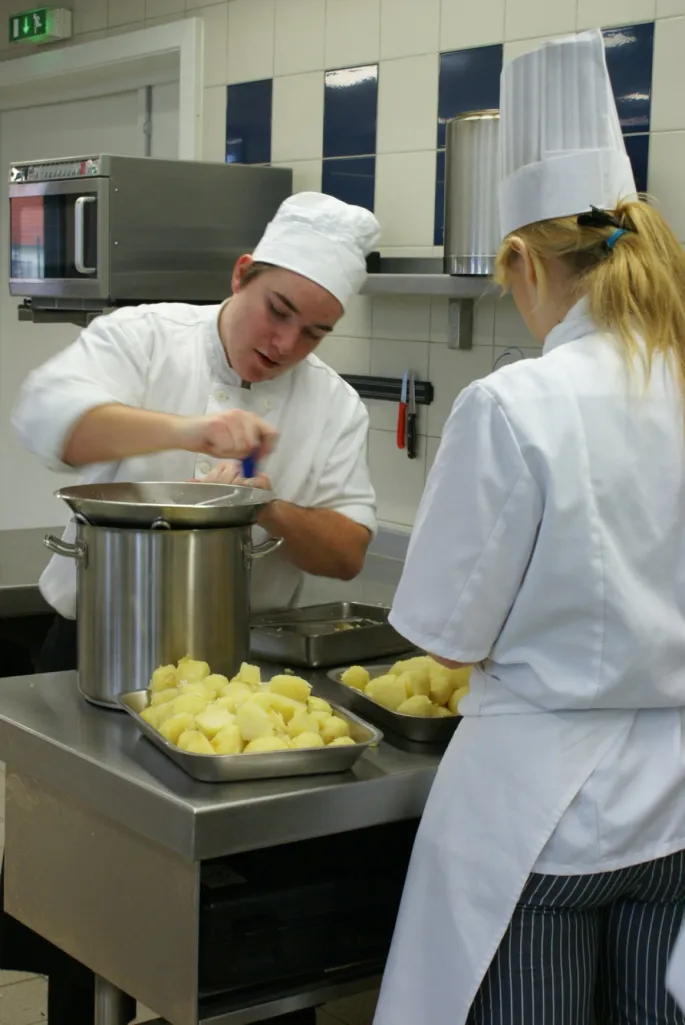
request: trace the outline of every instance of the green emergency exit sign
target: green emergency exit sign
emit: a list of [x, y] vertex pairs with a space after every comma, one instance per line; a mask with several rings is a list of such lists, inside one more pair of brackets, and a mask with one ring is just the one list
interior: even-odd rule
[[9, 20], [9, 43], [29, 43], [38, 44], [71, 37], [71, 11], [62, 8], [44, 7], [12, 15]]

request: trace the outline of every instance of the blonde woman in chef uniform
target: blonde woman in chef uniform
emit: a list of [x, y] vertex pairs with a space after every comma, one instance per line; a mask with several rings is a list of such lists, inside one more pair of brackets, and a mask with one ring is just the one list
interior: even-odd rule
[[682, 1025], [685, 1018], [665, 988], [666, 964], [685, 906], [685, 254], [659, 214], [637, 199], [606, 69], [600, 32], [557, 40], [504, 66], [501, 97], [500, 276], [532, 333], [544, 345], [542, 358], [512, 364], [463, 390], [453, 407], [417, 520], [391, 619], [397, 630], [448, 665], [473, 664], [470, 694], [460, 702], [463, 720], [444, 756], [420, 826], [374, 1025]]
[[[250, 483], [273, 491], [277, 497], [262, 513], [257, 534], [283, 537], [283, 547], [252, 571], [252, 606], [255, 611], [286, 606], [295, 602], [305, 572], [348, 580], [360, 572], [375, 525], [375, 498], [366, 463], [368, 415], [358, 395], [313, 353], [366, 280], [366, 256], [379, 240], [379, 224], [369, 211], [317, 193], [301, 193], [284, 201], [253, 254], [240, 257], [232, 275], [232, 299], [214, 306], [163, 304], [126, 308], [92, 322], [75, 343], [28, 377], [14, 413], [14, 425], [23, 443], [54, 470], [78, 470], [81, 482], [126, 481], [182, 481], [192, 479], [230, 483], [240, 479], [239, 459], [254, 454], [259, 475]], [[0, 967], [49, 974], [49, 1025], [86, 1025], [93, 1020], [93, 974], [4, 914], [0, 919]], [[42, 672], [76, 668], [76, 575], [70, 560], [54, 558], [39, 581], [42, 593], [58, 614], [36, 668]], [[64, 537], [73, 539], [75, 527], [70, 523]]]

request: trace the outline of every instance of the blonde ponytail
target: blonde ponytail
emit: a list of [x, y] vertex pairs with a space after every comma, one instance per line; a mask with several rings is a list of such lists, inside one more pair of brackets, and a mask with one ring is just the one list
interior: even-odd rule
[[[685, 395], [685, 252], [661, 215], [648, 203], [634, 200], [621, 203], [612, 213], [626, 233], [615, 239], [612, 249], [606, 245], [616, 230], [615, 226], [578, 225], [578, 217], [569, 217], [531, 224], [514, 233], [526, 243], [543, 292], [547, 281], [546, 265], [551, 261], [561, 261], [569, 270], [575, 299], [587, 296], [591, 316], [599, 329], [614, 333], [623, 344], [627, 361], [642, 360], [648, 378], [654, 354], [665, 354], [678, 374], [681, 388]], [[502, 286], [507, 287], [510, 267], [516, 252], [510, 235], [503, 243], [498, 257], [497, 278]], [[638, 345], [638, 336], [644, 339], [645, 347]]]

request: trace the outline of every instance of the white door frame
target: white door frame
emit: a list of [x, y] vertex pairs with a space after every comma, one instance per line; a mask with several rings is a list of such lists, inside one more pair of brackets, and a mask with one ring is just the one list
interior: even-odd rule
[[[120, 92], [169, 81], [179, 81], [179, 159], [192, 160], [201, 159], [202, 147], [203, 57], [203, 21], [199, 17], [112, 36], [91, 42], [79, 43], [56, 50], [48, 50], [0, 63], [0, 111]], [[50, 155], [36, 154], [36, 158]]]

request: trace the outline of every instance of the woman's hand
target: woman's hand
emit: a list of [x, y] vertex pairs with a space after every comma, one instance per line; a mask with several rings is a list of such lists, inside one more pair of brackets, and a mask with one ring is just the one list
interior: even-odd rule
[[233, 460], [218, 462], [213, 468], [203, 479], [203, 483], [233, 484], [257, 488], [270, 491], [271, 487], [270, 479], [264, 474], [258, 474], [255, 478], [246, 479], [241, 476], [241, 467], [239, 463]]
[[[274, 448], [278, 432], [268, 423], [252, 413], [241, 410], [230, 410], [216, 415], [192, 418], [184, 418], [179, 425], [178, 447], [184, 450], [205, 454], [221, 459], [241, 459], [251, 455], [258, 459], [268, 455]], [[229, 482], [222, 479], [221, 483]]]

